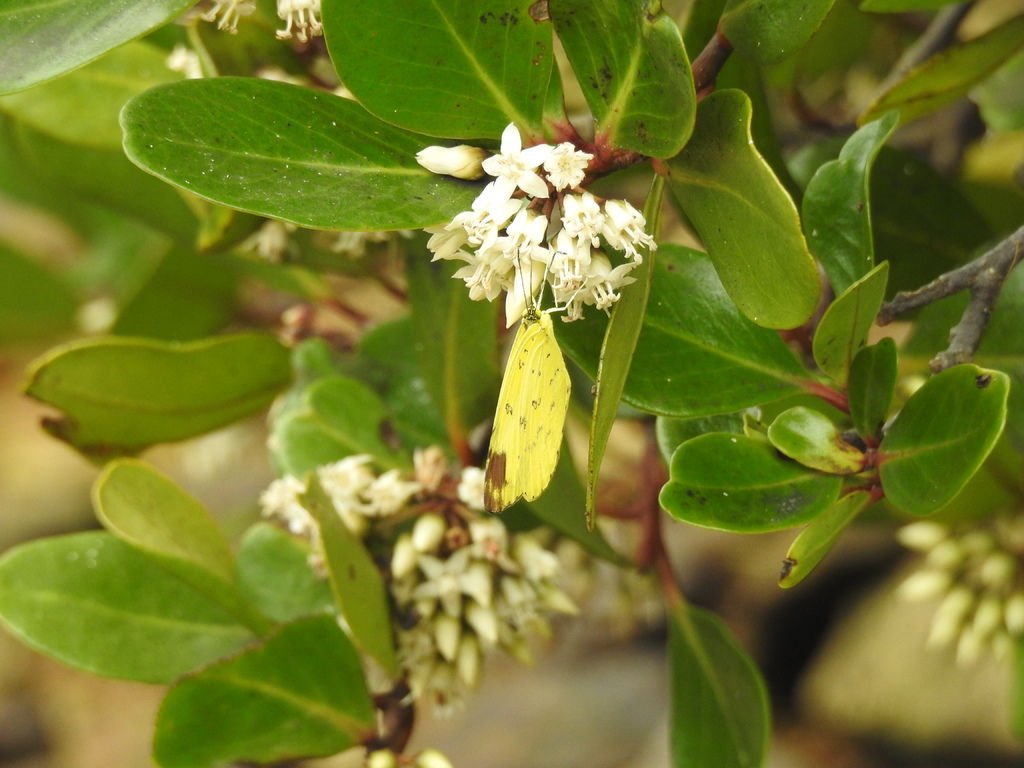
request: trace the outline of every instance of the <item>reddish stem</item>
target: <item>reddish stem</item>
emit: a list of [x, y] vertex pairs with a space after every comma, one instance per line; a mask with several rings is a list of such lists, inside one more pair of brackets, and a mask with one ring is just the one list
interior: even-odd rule
[[849, 405], [848, 396], [843, 392], [827, 386], [819, 382], [807, 380], [802, 382], [802, 386], [805, 391], [821, 399], [845, 413], [849, 413]]

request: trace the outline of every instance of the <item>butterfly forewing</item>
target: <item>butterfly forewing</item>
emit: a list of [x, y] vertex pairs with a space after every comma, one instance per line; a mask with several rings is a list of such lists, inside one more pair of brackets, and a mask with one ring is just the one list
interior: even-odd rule
[[510, 353], [499, 395], [485, 473], [485, 508], [491, 512], [500, 512], [522, 497], [528, 500], [536, 499], [548, 485], [557, 462], [570, 393], [570, 381], [561, 352], [555, 339], [550, 315], [529, 311], [519, 328]]

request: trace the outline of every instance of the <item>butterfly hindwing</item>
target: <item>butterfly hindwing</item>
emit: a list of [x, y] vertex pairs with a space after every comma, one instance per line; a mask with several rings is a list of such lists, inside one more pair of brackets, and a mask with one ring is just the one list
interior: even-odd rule
[[518, 329], [508, 360], [499, 395], [485, 473], [485, 508], [491, 512], [500, 512], [522, 497], [528, 500], [536, 499], [548, 485], [557, 462], [570, 393], [570, 381], [561, 352], [555, 339], [550, 315], [537, 312], [531, 308]]

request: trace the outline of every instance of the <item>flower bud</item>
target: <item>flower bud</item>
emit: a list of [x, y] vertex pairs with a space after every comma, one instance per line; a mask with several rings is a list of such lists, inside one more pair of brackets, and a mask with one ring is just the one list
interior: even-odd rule
[[928, 552], [926, 559], [927, 564], [935, 568], [944, 569], [949, 569], [954, 568], [963, 560], [964, 553], [958, 544], [957, 539], [949, 539], [939, 543]]
[[1016, 570], [1016, 559], [1006, 551], [999, 550], [989, 555], [982, 564], [979, 570], [979, 576], [983, 583], [990, 587], [1000, 588], [1009, 584], [1013, 578]]
[[397, 768], [397, 760], [393, 752], [389, 750], [383, 749], [381, 750], [376, 750], [368, 755], [365, 764], [365, 768]]
[[984, 646], [983, 639], [969, 627], [961, 632], [957, 648], [957, 662], [962, 666], [968, 666], [976, 662], [980, 656]]
[[490, 564], [483, 562], [476, 562], [469, 566], [462, 577], [461, 584], [462, 591], [482, 605], [487, 606], [491, 604], [493, 588], [493, 570]]
[[972, 591], [966, 587], [955, 587], [943, 600], [935, 613], [928, 642], [932, 647], [940, 647], [948, 645], [956, 638], [964, 621], [974, 606], [974, 596]]
[[896, 534], [898, 541], [908, 548], [918, 551], [925, 551], [930, 550], [946, 538], [948, 532], [946, 526], [930, 521], [920, 521], [901, 527]]
[[424, 514], [416, 521], [412, 533], [412, 543], [415, 550], [421, 553], [430, 553], [435, 552], [443, 539], [447, 524], [441, 516], [436, 514]]
[[1024, 592], [1017, 592], [1009, 597], [1006, 602], [1004, 609], [1004, 621], [1007, 629], [1013, 636], [1020, 636], [1024, 635]]
[[980, 603], [975, 613], [972, 625], [973, 632], [981, 639], [985, 639], [1001, 626], [1003, 618], [1003, 607], [1001, 601], [993, 596], [987, 596]]
[[899, 586], [899, 592], [905, 599], [917, 601], [927, 600], [939, 596], [950, 586], [952, 579], [949, 573], [943, 571], [929, 570], [922, 570], [914, 573]]
[[481, 658], [481, 652], [479, 644], [473, 635], [465, 635], [460, 643], [455, 663], [456, 669], [460, 678], [471, 688], [475, 687], [479, 679], [479, 674]]
[[578, 615], [578, 609], [572, 599], [562, 590], [552, 585], [545, 585], [540, 588], [540, 597], [542, 605], [550, 610], [560, 613], [571, 615]]
[[490, 647], [496, 644], [498, 637], [498, 623], [497, 616], [493, 609], [470, 601], [465, 612], [465, 618], [476, 634], [484, 647]]
[[425, 148], [416, 154], [416, 159], [419, 164], [433, 173], [453, 176], [460, 179], [473, 180], [481, 178], [484, 174], [481, 162], [488, 157], [487, 151], [481, 148], [467, 145], [459, 145], [454, 147], [430, 146]]
[[455, 659], [458, 649], [462, 629], [460, 620], [443, 613], [434, 620], [434, 635], [438, 650], [444, 659], [450, 662]]
[[398, 579], [404, 578], [414, 571], [418, 560], [418, 554], [414, 546], [411, 538], [408, 534], [404, 534], [396, 541], [391, 561], [391, 571], [393, 576]]
[[446, 756], [437, 750], [433, 749], [428, 749], [421, 752], [417, 757], [414, 764], [415, 768], [454, 768]]

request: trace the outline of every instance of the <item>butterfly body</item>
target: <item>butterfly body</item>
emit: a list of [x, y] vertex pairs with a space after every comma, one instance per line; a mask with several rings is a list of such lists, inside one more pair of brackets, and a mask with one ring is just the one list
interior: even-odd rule
[[499, 395], [485, 472], [485, 508], [490, 512], [500, 512], [521, 498], [532, 500], [538, 498], [550, 481], [557, 462], [570, 395], [570, 381], [561, 352], [556, 340], [550, 315], [529, 306], [515, 337], [509, 356]]

